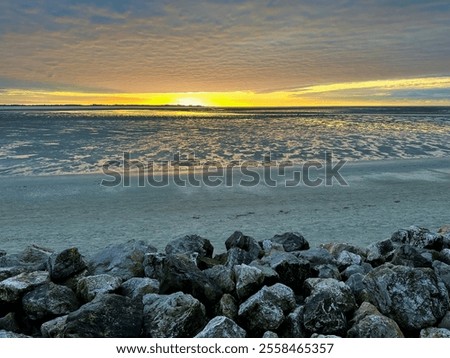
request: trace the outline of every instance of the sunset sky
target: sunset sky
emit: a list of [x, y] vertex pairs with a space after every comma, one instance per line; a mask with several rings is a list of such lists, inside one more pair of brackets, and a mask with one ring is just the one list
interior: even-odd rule
[[238, 106], [381, 105], [450, 105], [450, 1], [386, 0], [245, 1], [241, 0], [184, 1], [106, 0], [0, 0], [0, 104], [162, 104]]

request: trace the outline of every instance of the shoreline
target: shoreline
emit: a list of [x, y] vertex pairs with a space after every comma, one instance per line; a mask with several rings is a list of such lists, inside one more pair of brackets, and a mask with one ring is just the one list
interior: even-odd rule
[[130, 187], [121, 186], [106, 188], [99, 185], [104, 176], [96, 174], [80, 175], [1, 177], [2, 199], [0, 206], [0, 249], [15, 253], [29, 243], [54, 249], [78, 246], [81, 252], [88, 252], [111, 243], [132, 239], [147, 240], [159, 249], [174, 238], [194, 233], [209, 239], [220, 252], [222, 243], [235, 229], [261, 240], [289, 231], [302, 232], [313, 246], [329, 242], [347, 242], [363, 246], [388, 237], [393, 231], [415, 224], [433, 229], [450, 222], [448, 211], [450, 199], [450, 160], [446, 158], [430, 158], [426, 159], [382, 160], [347, 163], [342, 169], [342, 175], [349, 182], [348, 187], [339, 185], [310, 187], [304, 185], [293, 187], [268, 187], [263, 183], [250, 187], [220, 185], [216, 187], [198, 186], [137, 187], [132, 179]]

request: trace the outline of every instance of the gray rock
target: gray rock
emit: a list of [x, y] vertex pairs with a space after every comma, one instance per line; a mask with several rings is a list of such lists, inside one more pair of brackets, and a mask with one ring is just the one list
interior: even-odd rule
[[88, 302], [94, 299], [97, 295], [107, 293], [111, 293], [117, 290], [121, 285], [122, 281], [119, 277], [115, 277], [107, 274], [101, 274], [99, 275], [89, 276], [81, 278], [78, 282], [77, 289], [77, 294], [84, 302]]
[[89, 270], [92, 275], [108, 274], [122, 278], [124, 280], [134, 277], [144, 277], [144, 265], [143, 265], [145, 254], [158, 251], [154, 247], [143, 241], [130, 240], [129, 242], [112, 245], [96, 253], [89, 261]]
[[160, 294], [168, 294], [180, 291], [184, 293], [190, 294], [205, 304], [214, 304], [219, 301], [223, 293], [219, 286], [205, 275], [190, 258], [184, 255], [168, 255], [165, 259], [163, 265], [164, 272], [160, 282]]
[[238, 311], [238, 307], [235, 299], [232, 295], [228, 294], [224, 294], [220, 300], [217, 307], [216, 312], [218, 316], [225, 316], [233, 320], [237, 318]]
[[347, 330], [347, 317], [356, 307], [356, 303], [353, 295], [351, 289], [342, 282], [334, 279], [330, 279], [310, 278], [305, 281], [305, 289], [311, 291], [311, 295], [307, 297], [305, 301], [304, 320], [304, 325], [307, 330], [313, 333], [330, 334], [337, 335], [344, 334]]
[[292, 253], [278, 252], [268, 256], [264, 257], [261, 261], [269, 264], [272, 269], [276, 271], [279, 276], [279, 281], [293, 289], [297, 293], [301, 292], [304, 280], [307, 278], [310, 272], [310, 265], [308, 261], [299, 258]]
[[343, 250], [337, 255], [336, 260], [339, 268], [342, 270], [352, 265], [361, 265], [361, 264], [363, 260], [361, 256], [353, 253], [346, 250]]
[[223, 316], [218, 316], [209, 321], [203, 330], [196, 335], [195, 338], [246, 338], [246, 331], [235, 323], [235, 322], [227, 317]]
[[448, 291], [450, 292], [450, 265], [448, 265], [440, 261], [435, 261], [434, 260], [433, 265], [434, 270], [439, 277], [444, 283]]
[[[233, 250], [231, 251], [239, 253], [239, 260], [233, 264], [248, 264], [252, 261], [261, 257], [264, 253], [261, 247], [256, 240], [251, 237], [242, 234], [242, 232], [236, 231], [226, 240], [225, 245], [228, 251], [234, 248], [241, 249], [239, 250]], [[230, 255], [227, 261], [231, 261]], [[231, 264], [227, 263], [227, 266], [231, 267]]]
[[442, 250], [441, 250], [440, 254], [445, 258], [445, 263], [449, 263], [450, 261], [450, 249], [446, 248]]
[[412, 226], [407, 229], [398, 230], [392, 235], [391, 239], [393, 243], [402, 244], [407, 244], [419, 248], [433, 249], [438, 251], [442, 250], [443, 246], [444, 239], [442, 235], [435, 233], [433, 233], [428, 230], [427, 229], [415, 226]]
[[41, 334], [43, 338], [59, 338], [63, 337], [63, 333], [66, 323], [68, 315], [65, 315], [46, 322], [42, 324], [40, 330], [41, 330]]
[[371, 271], [373, 269], [371, 265], [367, 263], [363, 263], [360, 265], [351, 265], [346, 268], [342, 273], [343, 279], [346, 280], [350, 277], [355, 274], [360, 274], [364, 275]]
[[279, 337], [275, 332], [271, 331], [267, 331], [263, 334], [262, 338], [279, 338]]
[[353, 320], [353, 325], [347, 333], [347, 337], [354, 338], [404, 338], [404, 335], [395, 321], [383, 315], [371, 304], [365, 301], [355, 313]]
[[143, 263], [145, 275], [147, 277], [159, 280], [162, 278], [164, 272], [163, 267], [165, 258], [166, 259], [167, 255], [163, 253], [159, 253], [155, 252], [156, 253], [149, 253], [145, 255]]
[[235, 283], [232, 278], [234, 274], [230, 268], [223, 265], [217, 265], [213, 267], [205, 270], [202, 272], [221, 289], [225, 293], [232, 293], [235, 289]]
[[24, 295], [22, 299], [22, 308], [27, 317], [32, 320], [42, 320], [46, 318], [48, 319], [57, 316], [64, 315], [76, 310], [79, 306], [75, 293], [70, 289], [64, 286], [57, 285], [51, 282], [41, 285]]
[[36, 287], [45, 283], [49, 281], [49, 276], [48, 272], [42, 271], [37, 271], [35, 272], [27, 273], [23, 273], [13, 277], [7, 279], [0, 282], [0, 303], [10, 303], [15, 302], [21, 299], [22, 295]]
[[239, 299], [243, 300], [247, 298], [251, 295], [258, 291], [262, 287], [264, 280], [264, 275], [261, 270], [255, 267], [250, 266], [243, 264], [234, 266], [234, 271], [236, 283], [236, 293]]
[[367, 262], [372, 263], [377, 266], [382, 264], [386, 262], [389, 258], [395, 248], [391, 239], [387, 239], [382, 241], [371, 244], [367, 247]]
[[327, 339], [331, 339], [342, 338], [341, 336], [333, 335], [325, 335], [321, 334], [313, 333], [310, 338]]
[[279, 251], [284, 252], [286, 251], [283, 246], [282, 244], [277, 243], [270, 240], [265, 240], [261, 242], [260, 241], [260, 246], [261, 246], [264, 252], [264, 255], [269, 255], [274, 251]]
[[322, 248], [313, 248], [308, 250], [302, 251], [292, 252], [292, 254], [296, 255], [298, 258], [306, 260], [310, 263], [312, 267], [319, 265], [329, 264], [332, 265], [336, 265], [336, 261], [334, 257], [326, 249]]
[[32, 337], [22, 334], [4, 330], [0, 330], [0, 338], [32, 338]]
[[267, 286], [270, 286], [278, 282], [279, 282], [279, 276], [277, 272], [273, 269], [271, 268], [269, 263], [267, 262], [262, 262], [262, 261], [258, 259], [258, 260], [251, 261], [250, 266], [258, 268], [262, 273], [264, 277], [263, 284]]
[[18, 322], [16, 318], [16, 313], [14, 312], [9, 312], [9, 313], [5, 315], [6, 316], [0, 318], [0, 330], [2, 330], [14, 332], [18, 333], [20, 332], [20, 328]]
[[211, 258], [213, 253], [214, 249], [210, 241], [197, 235], [187, 235], [171, 241], [166, 245], [165, 252], [168, 254], [179, 254], [198, 253], [198, 257], [207, 257]]
[[6, 279], [11, 277], [16, 276], [22, 273], [27, 272], [26, 268], [18, 266], [14, 266], [10, 267], [0, 267], [0, 282]]
[[403, 245], [395, 249], [391, 262], [392, 264], [397, 265], [413, 267], [432, 267], [432, 261], [424, 257], [419, 250], [412, 246], [408, 245]]
[[289, 232], [279, 235], [275, 235], [270, 241], [283, 245], [284, 250], [287, 252], [295, 251], [308, 250], [309, 248], [309, 243], [300, 233], [296, 232]]
[[430, 327], [428, 328], [422, 329], [420, 332], [420, 338], [450, 338], [450, 330], [443, 328]]
[[363, 248], [346, 243], [329, 243], [327, 244], [322, 244], [321, 247], [325, 249], [332, 255], [336, 258], [340, 255], [342, 251], [346, 251], [362, 257], [362, 258], [366, 258], [367, 256], [368, 250], [365, 248]]
[[159, 283], [157, 280], [145, 277], [143, 278], [139, 277], [135, 277], [123, 282], [120, 288], [122, 294], [133, 299], [137, 299], [141, 300], [144, 295], [151, 293], [159, 293]]
[[135, 303], [137, 302], [127, 297], [121, 296], [114, 294], [102, 294], [92, 301], [80, 307], [77, 311], [73, 312], [68, 315], [62, 335], [67, 338], [109, 337], [114, 338], [139, 337], [141, 333], [142, 323], [142, 306]]
[[314, 272], [314, 276], [316, 276], [319, 278], [333, 278], [337, 280], [341, 280], [341, 275], [338, 269], [335, 265], [327, 264], [322, 264], [324, 265], [319, 265], [315, 266], [312, 272]]
[[298, 306], [294, 311], [290, 313], [286, 316], [285, 320], [280, 328], [280, 337], [287, 338], [307, 338], [305, 331], [303, 323], [304, 311], [304, 306]]
[[364, 279], [365, 275], [364, 275], [360, 273], [357, 273], [350, 276], [345, 283], [351, 290], [357, 302], [362, 302], [364, 299], [364, 293], [366, 286], [365, 288]]
[[438, 277], [432, 269], [426, 268], [414, 268], [402, 266], [396, 266], [389, 264], [384, 264], [367, 274], [364, 279], [364, 283], [366, 287], [368, 301], [375, 305], [380, 312], [396, 321], [404, 333], [432, 326], [442, 319], [449, 307], [449, 299], [447, 290], [443, 282]]
[[445, 315], [440, 322], [438, 326], [438, 328], [443, 328], [450, 329], [450, 311], [448, 311]]
[[51, 279], [55, 282], [63, 281], [77, 274], [86, 269], [87, 265], [82, 256], [76, 247], [64, 250], [61, 252], [52, 254], [48, 259], [48, 267], [50, 274]]
[[283, 323], [285, 316], [295, 308], [295, 297], [292, 289], [282, 284], [278, 283], [269, 287], [265, 286], [259, 291], [250, 297], [243, 303], [239, 307], [238, 315], [240, 320], [244, 326], [254, 333], [262, 333], [268, 330], [276, 330]]
[[179, 292], [168, 295], [163, 295], [149, 294], [143, 297], [144, 309], [144, 329], [146, 337], [161, 338], [174, 338], [193, 337], [204, 327], [207, 322], [205, 308], [202, 303], [190, 295]]
[[25, 248], [18, 256], [18, 258], [22, 265], [31, 266], [34, 271], [47, 270], [47, 263], [49, 256], [54, 252], [50, 249], [38, 246], [33, 244]]

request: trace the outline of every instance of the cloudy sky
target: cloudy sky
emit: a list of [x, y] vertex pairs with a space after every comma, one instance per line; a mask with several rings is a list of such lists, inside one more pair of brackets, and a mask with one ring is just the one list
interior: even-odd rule
[[213, 0], [209, 1], [121, 0], [0, 0], [0, 103], [48, 104], [55, 103], [106, 103], [236, 105], [450, 105], [450, 1], [388, 0], [297, 0], [275, 1]]

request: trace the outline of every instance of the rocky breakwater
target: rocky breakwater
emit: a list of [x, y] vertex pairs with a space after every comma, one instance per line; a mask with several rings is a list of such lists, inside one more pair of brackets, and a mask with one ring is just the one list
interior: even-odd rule
[[237, 231], [225, 243], [227, 252], [216, 255], [210, 241], [196, 235], [185, 236], [169, 243], [162, 253], [144, 241], [133, 241], [111, 246], [92, 255], [83, 256], [77, 247], [58, 252], [34, 246], [27, 247], [20, 254], [9, 254], [0, 250], [0, 337], [380, 337], [450, 337], [450, 234], [445, 230], [437, 234], [416, 226], [395, 232], [390, 238], [364, 248], [342, 243], [331, 243], [313, 249], [300, 233], [288, 233], [260, 242]]

